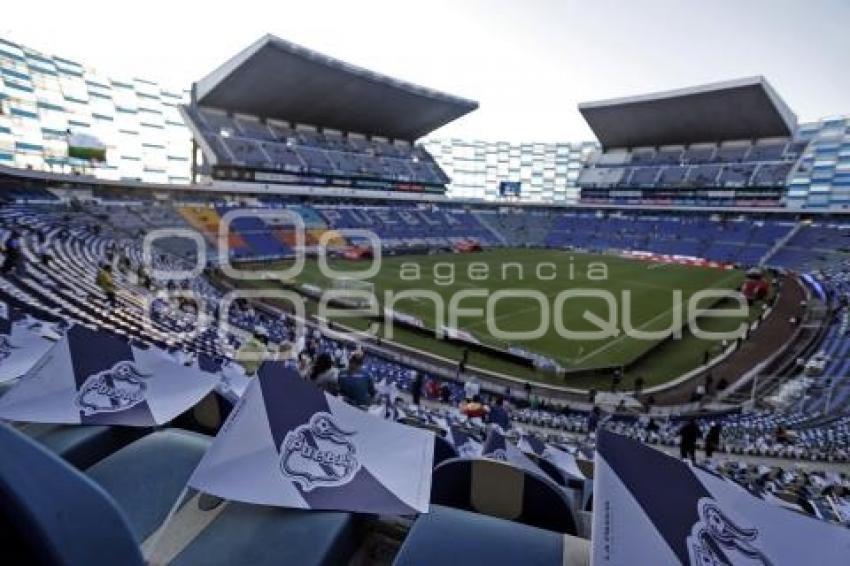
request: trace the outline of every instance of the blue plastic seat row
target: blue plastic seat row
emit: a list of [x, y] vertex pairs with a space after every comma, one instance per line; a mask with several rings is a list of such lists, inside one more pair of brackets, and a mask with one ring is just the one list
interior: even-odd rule
[[[105, 564], [144, 565], [141, 545], [156, 533], [183, 492], [186, 482], [211, 441], [210, 437], [175, 429], [153, 432], [110, 455], [82, 473], [22, 433], [7, 426], [0, 426], [0, 450], [5, 460], [0, 469], [0, 532], [12, 533], [22, 563], [45, 563], [74, 565]], [[208, 524], [192, 537], [180, 541], [167, 560], [172, 564], [344, 564], [353, 553], [358, 541], [356, 520], [351, 513], [309, 512], [222, 502], [225, 508], [189, 509], [198, 514], [215, 513]], [[199, 506], [197, 499], [190, 499], [178, 513], [191, 505]], [[170, 537], [167, 525], [162, 538]]]

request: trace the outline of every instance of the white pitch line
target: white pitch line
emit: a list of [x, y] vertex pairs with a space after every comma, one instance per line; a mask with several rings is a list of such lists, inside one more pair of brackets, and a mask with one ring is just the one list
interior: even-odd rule
[[[576, 364], [580, 364], [593, 357], [597, 354], [605, 351], [611, 347], [617, 344], [622, 340], [629, 337], [626, 333], [622, 335], [596, 349], [580, 359], [576, 360]], [[673, 311], [675, 307], [672, 307], [666, 311], [661, 313], [652, 319], [638, 327], [638, 330], [643, 330], [645, 327], [650, 325], [660, 318], [669, 315]], [[738, 274], [734, 273], [719, 282], [713, 289], [722, 288], [721, 285], [730, 280]], [[686, 301], [684, 301], [678, 306], [681, 306]]]

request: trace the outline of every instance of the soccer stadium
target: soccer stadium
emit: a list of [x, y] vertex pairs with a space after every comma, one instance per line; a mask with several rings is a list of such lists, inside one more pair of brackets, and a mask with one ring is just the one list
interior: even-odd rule
[[698, 84], [666, 84], [612, 99], [607, 91], [564, 111], [580, 116], [593, 138], [571, 142], [516, 143], [440, 138], [441, 129], [473, 116], [488, 104], [377, 72], [267, 33], [177, 89], [105, 69], [0, 36], [0, 540], [10, 564], [299, 564], [781, 565], [850, 564], [850, 115], [803, 121], [768, 76], [734, 76]]

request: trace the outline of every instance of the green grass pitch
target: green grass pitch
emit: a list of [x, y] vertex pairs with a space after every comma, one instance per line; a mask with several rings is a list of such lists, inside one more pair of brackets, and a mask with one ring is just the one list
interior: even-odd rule
[[[503, 348], [507, 344], [488, 330], [488, 321], [501, 331], [518, 332], [534, 330], [548, 319], [544, 335], [530, 340], [511, 340], [510, 343], [550, 357], [567, 369], [629, 364], [641, 358], [626, 375], [626, 382], [640, 375], [648, 386], [668, 380], [702, 363], [705, 350], [716, 349], [715, 342], [696, 338], [684, 326], [681, 339], [641, 339], [623, 333], [602, 339], [568, 340], [557, 333], [554, 319], [559, 318], [565, 328], [575, 332], [600, 330], [597, 324], [588, 320], [584, 313], [614, 322], [622, 331], [624, 311], [628, 310], [632, 328], [647, 332], [670, 328], [674, 316], [675, 290], [680, 290], [683, 307], [694, 293], [706, 289], [736, 289], [744, 277], [740, 271], [647, 262], [606, 255], [576, 253], [562, 250], [502, 249], [478, 253], [392, 256], [381, 257], [380, 272], [369, 280], [383, 307], [386, 292], [413, 292], [418, 296], [396, 300], [393, 309], [418, 317], [433, 329], [439, 317], [428, 293], [436, 293], [443, 301], [443, 319], [448, 323], [450, 300], [460, 292], [479, 292], [485, 296], [468, 296], [457, 303], [458, 308], [487, 310], [488, 297], [506, 290], [533, 290], [542, 294], [548, 315], [544, 314], [538, 301], [528, 297], [504, 297], [492, 302], [492, 316], [459, 316], [457, 327], [472, 333], [480, 342]], [[472, 355], [469, 364], [530, 380], [586, 388], [607, 386], [596, 378], [562, 378], [476, 353]], [[463, 348], [397, 328], [393, 332], [393, 340], [455, 360]], [[558, 294], [570, 289], [605, 290], [615, 299], [614, 317], [603, 299], [582, 297], [567, 300], [557, 312], [554, 307]], [[316, 260], [309, 260], [294, 281], [329, 289], [339, 284], [320, 272]], [[737, 327], [744, 318], [703, 318], [700, 327], [717, 333]], [[330, 267], [342, 273], [366, 268], [368, 261], [329, 260]], [[346, 319], [339, 322], [363, 329], [367, 321]], [[627, 291], [631, 293], [631, 306], [626, 310], [622, 299]], [[710, 300], [699, 305], [710, 308]]]

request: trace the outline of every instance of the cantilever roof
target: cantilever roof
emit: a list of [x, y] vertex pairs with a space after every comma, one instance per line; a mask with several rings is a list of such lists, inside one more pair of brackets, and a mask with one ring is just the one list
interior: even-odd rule
[[796, 128], [796, 116], [763, 77], [750, 77], [741, 79], [657, 93], [580, 104], [579, 109], [604, 148], [652, 146], [791, 136]]
[[268, 118], [273, 118], [347, 131], [413, 141], [479, 107], [476, 102], [401, 81], [349, 64], [267, 34], [196, 83], [196, 104]]

